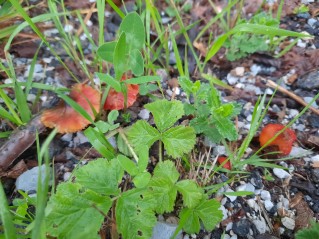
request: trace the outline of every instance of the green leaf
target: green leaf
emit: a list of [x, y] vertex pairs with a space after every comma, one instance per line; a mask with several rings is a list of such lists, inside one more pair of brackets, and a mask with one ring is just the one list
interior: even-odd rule
[[160, 136], [159, 132], [145, 121], [143, 120], [138, 120], [132, 127], [128, 129], [127, 134], [129, 140], [135, 148], [138, 151], [142, 150], [145, 146], [146, 147], [150, 148], [152, 146], [155, 141], [159, 140]]
[[113, 62], [115, 73], [115, 78], [118, 80], [120, 80], [123, 74], [129, 69], [128, 64], [128, 59], [127, 55], [128, 51], [126, 41], [126, 36], [125, 32], [122, 32], [116, 45], [113, 57], [114, 63]]
[[211, 200], [203, 200], [194, 208], [185, 208], [181, 211], [180, 216], [180, 220], [185, 222], [183, 228], [186, 233], [190, 234], [194, 233], [198, 233], [200, 229], [200, 221], [202, 222], [206, 230], [209, 231], [213, 230], [217, 223], [219, 223], [222, 219], [223, 215], [221, 210], [219, 210], [220, 206], [219, 202], [213, 199]]
[[142, 189], [133, 189], [123, 193], [117, 201], [116, 208], [116, 223], [118, 231], [122, 234], [122, 238], [139, 239], [147, 239], [151, 238], [152, 234], [153, 227], [155, 226], [157, 220], [155, 214], [153, 210], [155, 206], [155, 202], [154, 197], [145, 194], [146, 191]]
[[162, 138], [162, 142], [164, 143], [165, 149], [168, 155], [172, 156], [174, 158], [182, 157], [183, 154], [191, 151], [195, 144], [196, 138], [195, 131], [192, 127], [180, 125], [181, 126], [174, 127], [170, 129], [163, 133]]
[[104, 157], [108, 159], [111, 159], [115, 157], [114, 149], [112, 146], [105, 137], [104, 134], [95, 129], [91, 128], [93, 127], [89, 127], [84, 131], [84, 135], [88, 138], [90, 142], [97, 151]]
[[88, 164], [82, 167], [75, 171], [76, 181], [87, 188], [92, 190], [98, 193], [106, 195], [118, 195], [120, 192], [118, 185], [121, 181], [123, 176], [123, 170], [116, 159], [112, 159], [110, 162], [105, 159], [99, 159], [89, 162]]
[[138, 188], [145, 188], [149, 183], [151, 178], [151, 174], [148, 172], [143, 172], [141, 173], [140, 173], [134, 177], [133, 181], [134, 185]]
[[127, 172], [132, 176], [134, 176], [138, 174], [138, 170], [137, 166], [133, 161], [126, 157], [122, 155], [118, 155], [117, 159], [119, 162], [119, 163], [126, 172]]
[[178, 180], [179, 176], [179, 174], [173, 162], [166, 160], [168, 161], [160, 162], [155, 166], [153, 178], [159, 178], [161, 177], [169, 179], [170, 182], [174, 183]]
[[130, 52], [129, 57], [130, 60], [129, 61], [130, 68], [132, 71], [134, 75], [139, 76], [143, 74], [144, 72], [144, 60], [142, 55], [140, 51], [136, 49], [135, 49]]
[[110, 111], [107, 117], [108, 121], [108, 123], [113, 124], [114, 124], [114, 121], [118, 118], [119, 114], [120, 113], [116, 110], [111, 110], [113, 111]]
[[179, 79], [178, 80], [179, 84], [184, 91], [189, 98], [190, 96], [190, 94], [194, 93], [193, 90], [193, 82], [188, 78], [190, 77], [182, 76], [177, 78]]
[[145, 146], [143, 149], [139, 151], [139, 156], [138, 167], [140, 172], [144, 172], [142, 171], [146, 170], [148, 164], [149, 158], [149, 151]]
[[295, 234], [295, 238], [298, 239], [315, 239], [319, 238], [319, 223], [311, 222], [312, 226], [309, 228], [305, 228], [300, 230]]
[[58, 185], [56, 194], [51, 197], [46, 209], [46, 229], [50, 236], [61, 238], [75, 239], [82, 238], [98, 238], [98, 232], [105, 217], [101, 213], [107, 214], [112, 204], [112, 202], [110, 198], [106, 196], [102, 196], [88, 189], [83, 189], [80, 184], [68, 183], [62, 183]]
[[133, 49], [137, 49], [139, 50], [144, 47], [145, 41], [145, 31], [143, 22], [141, 18], [136, 12], [133, 12], [126, 15], [121, 24], [119, 30], [120, 33], [125, 32], [126, 36], [126, 43], [131, 51]]
[[215, 125], [219, 133], [225, 138], [226, 138], [231, 141], [237, 140], [238, 135], [234, 124], [231, 120], [227, 119], [229, 118], [222, 117], [216, 114], [213, 114], [212, 117], [212, 121]]
[[157, 164], [156, 168], [154, 170], [154, 174], [149, 184], [150, 189], [149, 193], [156, 199], [156, 212], [158, 213], [171, 212], [174, 208], [174, 204], [176, 199], [177, 193], [177, 189], [175, 184], [179, 177], [179, 174], [175, 167], [174, 163], [170, 161], [165, 161]]
[[100, 80], [101, 81], [106, 83], [116, 90], [117, 92], [121, 92], [121, 86], [120, 81], [115, 79], [111, 76], [109, 74], [97, 73], [96, 74]]
[[203, 197], [203, 190], [199, 187], [197, 185], [194, 181], [190, 180], [181, 180], [183, 181], [179, 181], [176, 185], [177, 189], [183, 196], [183, 200], [184, 206], [191, 208], [195, 207]]
[[150, 111], [153, 115], [155, 123], [159, 131], [163, 132], [167, 129], [174, 125], [175, 122], [183, 116], [184, 112], [183, 106], [182, 102], [178, 101], [159, 100], [152, 103], [146, 104], [144, 107]]
[[109, 123], [99, 120], [101, 121], [96, 122], [95, 125], [98, 129], [100, 132], [104, 134], [110, 130], [111, 125]]
[[174, 182], [173, 182], [167, 178], [163, 177], [155, 177], [157, 178], [152, 178], [148, 185], [150, 188], [150, 195], [151, 195], [155, 198], [157, 203], [156, 208], [156, 212], [160, 214], [173, 211], [176, 198], [177, 194], [177, 189], [175, 186]]
[[127, 79], [125, 82], [125, 83], [130, 84], [142, 84], [156, 81], [160, 81], [160, 77], [158, 76], [139, 76], [141, 77]]
[[247, 191], [240, 191], [236, 192], [226, 192], [222, 193], [225, 195], [232, 196], [242, 196], [253, 195], [254, 193], [255, 192]]
[[113, 63], [113, 57], [115, 49], [117, 42], [115, 41], [111, 41], [113, 42], [109, 42], [105, 43], [98, 48], [97, 51], [97, 55], [103, 59], [104, 60]]

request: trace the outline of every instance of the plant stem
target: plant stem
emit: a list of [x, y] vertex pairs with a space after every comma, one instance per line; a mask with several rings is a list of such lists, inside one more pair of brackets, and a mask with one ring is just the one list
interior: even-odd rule
[[163, 154], [162, 149], [163, 151], [162, 147], [162, 143], [163, 142], [159, 141], [159, 160], [161, 163], [163, 159], [162, 154], [163, 156], [162, 152]]
[[126, 144], [132, 154], [134, 159], [135, 159], [136, 163], [138, 163], [139, 159], [132, 147], [129, 142], [124, 133], [122, 128], [118, 128], [118, 131], [120, 135]]

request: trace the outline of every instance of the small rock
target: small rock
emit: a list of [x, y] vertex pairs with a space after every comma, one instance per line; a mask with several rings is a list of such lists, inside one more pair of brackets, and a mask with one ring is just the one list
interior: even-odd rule
[[251, 222], [249, 220], [245, 219], [241, 219], [238, 221], [233, 223], [233, 229], [232, 227], [233, 232], [239, 236], [244, 237], [248, 234], [251, 227]]
[[[173, 235], [178, 226], [176, 223], [176, 225], [174, 224], [162, 222], [157, 222], [157, 223], [153, 229], [153, 233], [151, 239], [170, 239]], [[182, 235], [181, 231], [180, 231], [175, 238], [180, 239], [184, 238], [182, 236]]]
[[108, 138], [109, 143], [112, 145], [114, 149], [117, 149], [117, 144], [116, 139], [113, 135], [112, 137]]
[[287, 229], [294, 230], [295, 226], [295, 220], [291, 218], [287, 217], [285, 217], [281, 219], [281, 221], [284, 227], [285, 226]]
[[257, 204], [255, 199], [248, 199], [247, 201], [247, 205], [248, 204], [250, 208], [255, 209], [253, 210], [257, 212], [260, 211], [260, 208], [258, 204]]
[[311, 163], [312, 162], [318, 162], [319, 160], [319, 155], [316, 155], [310, 158]]
[[84, 132], [79, 131], [74, 139], [74, 144], [76, 145], [80, 145], [88, 142], [88, 141], [87, 137], [82, 133]]
[[65, 134], [60, 138], [62, 141], [69, 142], [73, 139], [73, 134], [72, 133], [69, 133]]
[[252, 75], [256, 76], [262, 69], [262, 67], [258, 65], [254, 64], [253, 64], [250, 69], [252, 74]]
[[150, 115], [150, 111], [146, 109], [142, 109], [138, 115], [141, 119], [148, 120]]
[[313, 27], [313, 26], [317, 21], [317, 20], [313, 18], [309, 18], [311, 19], [308, 19], [307, 23], [312, 27]]
[[253, 223], [256, 227], [260, 234], [264, 233], [269, 230], [268, 229], [268, 228], [264, 218], [261, 217], [261, 220], [256, 219], [252, 221], [254, 222]]
[[271, 211], [271, 209], [272, 209], [274, 205], [272, 201], [269, 200], [265, 200], [264, 203], [265, 208], [267, 211]]
[[243, 184], [237, 187], [236, 190], [237, 191], [244, 191], [253, 192], [254, 194], [255, 190], [255, 187], [250, 183], [246, 183], [248, 184]]
[[319, 75], [319, 71], [315, 70], [308, 73], [299, 78], [296, 83], [296, 86], [303, 89], [310, 90], [319, 89], [319, 83], [318, 79]]
[[[37, 190], [38, 177], [38, 173], [39, 167], [37, 166], [25, 172], [18, 177], [15, 184], [16, 184], [16, 189], [24, 191], [24, 192], [35, 191]], [[45, 174], [46, 168], [45, 170], [45, 165], [42, 165], [41, 168], [42, 183], [44, 183], [45, 178]]]
[[245, 68], [243, 67], [237, 67], [231, 71], [231, 74], [234, 76], [240, 77], [244, 76], [245, 70]]
[[300, 147], [295, 147], [293, 146], [291, 151], [289, 155], [291, 157], [300, 157], [308, 155], [312, 153], [310, 150], [307, 150]]
[[67, 23], [64, 27], [64, 31], [67, 33], [72, 32], [72, 31], [74, 28], [72, 25], [68, 24]]
[[[308, 104], [313, 100], [313, 97], [303, 97], [304, 101]], [[315, 101], [310, 105], [316, 108], [318, 108], [318, 106]]]
[[270, 192], [266, 190], [262, 190], [261, 193], [261, 199], [266, 200], [270, 200], [271, 198]]
[[288, 172], [282, 169], [278, 168], [274, 168], [273, 171], [273, 172], [277, 177], [281, 179], [285, 179], [291, 176]]
[[240, 78], [236, 77], [229, 73], [230, 74], [228, 74], [226, 79], [229, 84], [232, 85], [236, 85], [234, 84], [238, 83], [239, 79]]
[[72, 174], [71, 172], [65, 172], [63, 176], [63, 180], [66, 181], [68, 181]]
[[227, 212], [228, 214], [228, 210], [222, 205], [222, 207], [221, 205], [219, 209], [222, 211], [223, 215], [223, 219], [221, 220], [224, 220], [228, 217]]
[[260, 189], [262, 189], [264, 187], [261, 175], [258, 171], [254, 170], [251, 175], [250, 183], [251, 181], [252, 185], [256, 186], [255, 187], [255, 188]]

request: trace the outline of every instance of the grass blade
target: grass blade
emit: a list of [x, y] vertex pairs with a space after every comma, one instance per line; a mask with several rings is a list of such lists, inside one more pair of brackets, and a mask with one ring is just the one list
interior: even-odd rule
[[3, 188], [1, 181], [0, 182], [0, 210], [2, 225], [3, 223], [5, 239], [15, 239], [16, 237], [16, 230], [13, 223], [12, 218], [7, 201], [6, 195]]

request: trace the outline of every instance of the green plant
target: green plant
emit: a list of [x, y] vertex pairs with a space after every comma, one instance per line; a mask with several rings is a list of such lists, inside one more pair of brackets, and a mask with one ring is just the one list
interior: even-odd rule
[[298, 239], [314, 239], [319, 238], [319, 223], [312, 222], [312, 226], [310, 228], [306, 228], [298, 231], [295, 235], [295, 238]]
[[[170, 212], [174, 209], [174, 205], [178, 192], [182, 195], [184, 208], [180, 214], [184, 228], [187, 232], [194, 233], [199, 231], [200, 227], [199, 220], [203, 222], [206, 229], [210, 230], [220, 221], [222, 214], [218, 209], [220, 204], [214, 200], [209, 200], [195, 182], [190, 180], [184, 180], [178, 181], [179, 175], [174, 165], [171, 161], [165, 161], [158, 164], [154, 170], [153, 177], [145, 170], [148, 160], [148, 154], [144, 152], [136, 164], [132, 161], [124, 156], [120, 155], [112, 160], [101, 159], [91, 162], [74, 172], [74, 178], [73, 182], [62, 183], [58, 186], [57, 191], [50, 199], [47, 209], [46, 223], [49, 235], [64, 238], [98, 238], [97, 233], [104, 219], [111, 207], [115, 207], [115, 214], [118, 232], [122, 234], [123, 238], [150, 238], [152, 233], [152, 229], [156, 222], [155, 212], [159, 213]], [[125, 192], [121, 192], [118, 187], [123, 175], [125, 169], [133, 177], [134, 187]], [[80, 226], [84, 230], [77, 230]]]
[[[225, 41], [224, 45], [227, 49], [226, 56], [228, 60], [233, 61], [245, 57], [250, 54], [257, 52], [266, 52], [271, 48], [271, 44], [272, 38], [266, 35], [259, 35], [252, 33], [238, 33], [233, 35]], [[255, 15], [249, 20], [242, 19], [236, 23], [239, 24], [244, 24], [248, 23], [253, 24], [257, 24], [261, 26], [267, 26], [279, 29], [279, 21], [270, 14], [263, 12], [260, 13]], [[267, 43], [267, 39], [269, 42], [271, 43]]]
[[[147, 146], [149, 148], [157, 141], [163, 142], [167, 154], [173, 158], [180, 157], [185, 153], [188, 153], [193, 147], [195, 143], [195, 132], [192, 127], [180, 125], [173, 127], [173, 126], [184, 114], [183, 104], [179, 101], [158, 100], [158, 101], [143, 106], [150, 111], [153, 115], [156, 128], [150, 126], [148, 122], [141, 120], [138, 121], [126, 132], [129, 140], [137, 151], [139, 151]], [[159, 143], [160, 161], [162, 157], [162, 143]]]
[[203, 133], [206, 136], [213, 142], [218, 143], [226, 139], [230, 141], [236, 140], [238, 136], [235, 126], [232, 120], [240, 111], [241, 107], [235, 103], [222, 103], [220, 94], [212, 84], [202, 83], [198, 80], [196, 82], [192, 82], [188, 77], [179, 77], [179, 82], [189, 99], [192, 95], [194, 99], [194, 104], [186, 103], [184, 105], [185, 111], [187, 115], [193, 115], [193, 119], [190, 121], [190, 125], [193, 126], [197, 134]]

